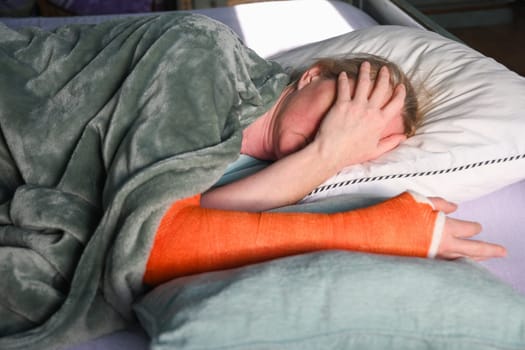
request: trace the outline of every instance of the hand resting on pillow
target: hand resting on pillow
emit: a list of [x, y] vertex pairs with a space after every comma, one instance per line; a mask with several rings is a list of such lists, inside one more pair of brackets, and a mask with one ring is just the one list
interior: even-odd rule
[[[476, 222], [467, 221], [446, 217], [443, 228], [441, 239], [436, 257], [447, 259], [453, 259], [463, 257], [468, 257], [478, 261], [484, 260], [497, 257], [504, 257], [506, 254], [506, 249], [502, 246], [469, 239], [481, 232], [482, 226]], [[450, 214], [457, 209], [457, 205], [438, 197], [432, 197], [428, 199], [433, 203], [434, 208], [446, 214]]]

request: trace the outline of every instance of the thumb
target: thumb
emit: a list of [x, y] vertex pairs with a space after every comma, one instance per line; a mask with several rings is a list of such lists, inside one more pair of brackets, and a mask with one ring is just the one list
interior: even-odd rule
[[445, 214], [449, 214], [453, 212], [457, 209], [457, 205], [454, 203], [445, 200], [445, 199], [438, 197], [429, 197], [428, 199], [431, 201], [435, 209], [439, 211], [443, 211]]
[[407, 139], [407, 136], [403, 134], [392, 134], [394, 135], [387, 136], [379, 140], [378, 147], [378, 156], [392, 150]]

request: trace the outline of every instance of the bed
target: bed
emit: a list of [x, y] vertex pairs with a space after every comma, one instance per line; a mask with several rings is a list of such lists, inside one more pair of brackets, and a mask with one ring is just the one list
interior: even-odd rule
[[[171, 287], [180, 290], [181, 300], [166, 295], [166, 290], [154, 292], [136, 307], [142, 322], [128, 325], [124, 329], [77, 343], [74, 334], [62, 342], [71, 350], [90, 349], [203, 348], [372, 348], [421, 348], [421, 344], [440, 347], [462, 344], [456, 348], [499, 348], [520, 349], [525, 343], [525, 322], [519, 315], [524, 305], [521, 299], [525, 293], [525, 238], [523, 234], [525, 198], [525, 151], [519, 133], [523, 128], [524, 115], [512, 112], [520, 106], [518, 100], [516, 106], [506, 106], [510, 119], [501, 121], [507, 123], [504, 135], [498, 135], [484, 145], [477, 137], [489, 128], [497, 130], [488, 116], [482, 115], [483, 130], [474, 129], [472, 141], [480, 148], [467, 156], [462, 143], [455, 145], [458, 133], [472, 125], [472, 119], [453, 116], [458, 122], [449, 128], [440, 129], [447, 120], [438, 119], [444, 112], [438, 108], [436, 119], [424, 128], [422, 133], [433, 134], [438, 130], [447, 135], [447, 147], [458, 152], [440, 150], [432, 140], [416, 137], [403, 150], [411, 160], [423, 163], [416, 149], [422, 146], [447, 155], [447, 159], [433, 159], [420, 167], [407, 165], [405, 156], [394, 155], [362, 168], [349, 169], [321, 186], [291, 210], [311, 210], [344, 209], [362, 206], [391, 196], [408, 183], [419, 192], [428, 195], [440, 195], [460, 203], [456, 217], [480, 222], [484, 228], [481, 238], [507, 246], [509, 255], [505, 258], [481, 262], [482, 269], [467, 261], [456, 269], [451, 265], [438, 272], [430, 283], [449, 278], [455, 281], [473, 278], [468, 282], [488, 291], [468, 305], [469, 288], [460, 299], [458, 290], [451, 290], [459, 310], [477, 309], [480, 324], [485, 320], [482, 311], [486, 310], [492, 320], [507, 319], [497, 331], [482, 328], [463, 330], [464, 322], [444, 318], [456, 327], [444, 328], [438, 320], [423, 326], [430, 317], [423, 317], [412, 320], [421, 327], [438, 328], [437, 334], [415, 340], [405, 336], [397, 338], [378, 326], [373, 336], [360, 334], [352, 339], [330, 328], [322, 330], [322, 336], [307, 338], [313, 327], [326, 320], [326, 315], [308, 314], [313, 324], [305, 325], [297, 320], [302, 311], [294, 310], [292, 322], [280, 314], [280, 319], [263, 318], [267, 326], [262, 326], [252, 319], [270, 305], [262, 303], [249, 312], [235, 309], [226, 293], [207, 294], [201, 290], [215, 290], [217, 280], [227, 281], [220, 290], [239, 290], [249, 299], [255, 293], [239, 281], [249, 280], [244, 269], [174, 281]], [[460, 50], [450, 35], [423, 17], [413, 18], [414, 10], [400, 1], [365, 1], [353, 6], [343, 1], [275, 1], [193, 11], [213, 18], [230, 26], [244, 42], [262, 57], [273, 59], [284, 64], [292, 62], [302, 64], [312, 50], [322, 53], [346, 50], [345, 43], [352, 38], [362, 50], [372, 49], [401, 60], [390, 46], [372, 48], [361, 37], [362, 30], [373, 28], [365, 35], [382, 36], [407, 34], [406, 28], [425, 32], [429, 29], [438, 31], [436, 48], [451, 45], [451, 50]], [[100, 23], [119, 16], [92, 16], [64, 18], [45, 18], [1, 19], [5, 24], [13, 28], [37, 26], [47, 31], [68, 23]], [[325, 266], [335, 263], [333, 255], [315, 254], [310, 257], [293, 257], [285, 262], [291, 271], [314, 261], [318, 275], [326, 274]], [[483, 60], [469, 51], [461, 52], [460, 59], [478, 61], [487, 66], [472, 66], [472, 71], [462, 72], [470, 77], [477, 77], [477, 68], [487, 67], [497, 72], [505, 70], [490, 59]], [[267, 284], [276, 283], [275, 270], [281, 267], [271, 263], [262, 266], [249, 267]], [[391, 259], [370, 262], [369, 257], [357, 255], [345, 262], [372, 266], [381, 265], [382, 273], [397, 274], [402, 272], [383, 268]], [[404, 317], [404, 309], [412, 307], [399, 299], [399, 294], [407, 293], [404, 288], [393, 295], [382, 296], [396, 306], [397, 317]], [[279, 328], [289, 330], [294, 324], [299, 331], [285, 340], [272, 340], [272, 332], [280, 333], [267, 325], [273, 323]], [[525, 89], [524, 79], [504, 71], [502, 79], [510, 89]], [[366, 300], [366, 295], [357, 293], [354, 300], [362, 300], [367, 318], [372, 303], [380, 301]], [[438, 95], [446, 109], [456, 108], [458, 102], [446, 95]], [[394, 322], [384, 314], [361, 322]], [[160, 309], [166, 312], [162, 321], [147, 320]], [[236, 324], [231, 334], [221, 328], [221, 315], [225, 323]], [[424, 295], [432, 301], [435, 308], [441, 307], [439, 295]], [[457, 94], [466, 98], [478, 98], [471, 88]], [[5, 348], [16, 348], [24, 343], [9, 338]], [[261, 32], [259, 22], [270, 17], [272, 25]], [[311, 285], [301, 280], [305, 286], [303, 300], [308, 301]], [[281, 304], [273, 299], [272, 305], [279, 309], [292, 308], [291, 304]], [[425, 308], [426, 313], [435, 313], [436, 319], [444, 316], [435, 309]], [[292, 20], [294, 30], [290, 30], [290, 13], [301, 13]], [[414, 301], [414, 308], [422, 308], [426, 300]], [[499, 332], [492, 338], [479, 336], [490, 331]], [[444, 170], [431, 168], [436, 163], [445, 162]], [[274, 290], [270, 296], [284, 295], [282, 290]], [[208, 323], [192, 317], [201, 313]], [[332, 310], [326, 302], [317, 309]], [[406, 278], [417, 276], [417, 266]], [[488, 269], [495, 280], [488, 279], [484, 269]], [[283, 289], [293, 287], [279, 279]], [[508, 134], [509, 126], [516, 125], [514, 133]], [[259, 334], [256, 329], [266, 328], [268, 333]], [[349, 272], [336, 264], [340, 274]], [[195, 300], [211, 300], [204, 306]], [[493, 140], [498, 138], [506, 140], [504, 145]], [[407, 284], [406, 288], [419, 288], [416, 284]], [[334, 324], [342, 321], [337, 318], [328, 320]], [[467, 106], [469, 117], [475, 107]], [[366, 291], [374, 290], [378, 285], [370, 285]], [[215, 299], [219, 305], [215, 308], [210, 307]], [[345, 286], [340, 292], [348, 291], [353, 287]], [[239, 328], [243, 324], [251, 324], [251, 328]], [[183, 305], [190, 305], [189, 309], [181, 312]], [[327, 294], [332, 293], [328, 287], [322, 291]], [[248, 341], [239, 336], [246, 333]], [[379, 334], [386, 335], [381, 343]], [[178, 316], [173, 316], [172, 310], [177, 310]], [[212, 324], [216, 317], [220, 325]], [[190, 324], [181, 330], [180, 324]], [[340, 334], [336, 340], [330, 334]], [[429, 39], [425, 36], [413, 41]], [[166, 303], [154, 302], [166, 299]], [[377, 24], [396, 26], [382, 27]]]

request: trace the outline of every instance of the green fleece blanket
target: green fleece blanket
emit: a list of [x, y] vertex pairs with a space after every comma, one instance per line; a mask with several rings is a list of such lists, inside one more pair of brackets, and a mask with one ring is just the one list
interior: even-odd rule
[[208, 189], [238, 155], [242, 129], [271, 106], [289, 78], [277, 64], [263, 60], [244, 46], [227, 27], [201, 16], [185, 14], [167, 14], [156, 16], [127, 18], [94, 26], [67, 26], [50, 33], [35, 29], [14, 31], [0, 25], [0, 264], [2, 280], [0, 290], [0, 349], [57, 348], [114, 330], [132, 320], [131, 303], [143, 290], [141, 280], [157, 224], [171, 202]]

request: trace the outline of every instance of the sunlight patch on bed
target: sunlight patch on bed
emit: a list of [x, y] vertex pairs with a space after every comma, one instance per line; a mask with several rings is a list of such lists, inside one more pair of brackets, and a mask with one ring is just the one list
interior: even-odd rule
[[[335, 2], [315, 0], [303, 1], [300, 7], [294, 2], [276, 2], [271, 7], [266, 3], [254, 3], [246, 5], [239, 5], [235, 7], [235, 11], [240, 29], [247, 45], [252, 48], [261, 56], [268, 57], [283, 51], [309, 43], [319, 41], [357, 29], [349, 23], [348, 19], [341, 15]], [[261, 21], [268, 18], [272, 19], [263, 26], [264, 30], [256, 29], [261, 27]], [[279, 29], [284, 27], [289, 29], [284, 32]], [[297, 21], [303, 24], [298, 26]]]

